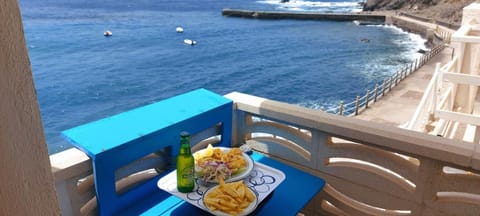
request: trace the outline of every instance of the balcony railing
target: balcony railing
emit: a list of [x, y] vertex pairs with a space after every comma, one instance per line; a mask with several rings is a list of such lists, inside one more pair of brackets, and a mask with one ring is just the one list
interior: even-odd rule
[[[234, 101], [233, 131], [232, 143], [237, 145], [246, 144], [269, 156], [326, 179], [327, 185], [301, 212], [307, 215], [478, 215], [480, 211], [480, 176], [478, 175], [480, 167], [480, 151], [475, 144], [442, 138], [408, 130], [322, 112], [240, 93], [234, 92], [225, 96]], [[76, 149], [71, 149], [51, 156], [52, 170], [55, 176], [57, 191], [63, 215], [96, 215], [95, 194], [91, 177], [92, 167], [88, 157]], [[219, 141], [214, 137], [218, 133], [217, 126], [194, 136], [192, 142], [200, 143], [197, 148]], [[148, 169], [143, 173], [128, 176], [118, 182], [119, 187], [156, 175], [156, 170]], [[160, 162], [156, 165], [146, 166], [148, 168], [159, 166]], [[158, 158], [157, 154], [150, 158]]]

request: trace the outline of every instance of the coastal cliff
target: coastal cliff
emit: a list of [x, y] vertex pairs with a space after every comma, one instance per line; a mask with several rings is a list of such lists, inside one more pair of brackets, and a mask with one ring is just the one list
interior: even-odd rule
[[462, 9], [476, 0], [407, 0], [367, 0], [364, 5], [364, 11], [381, 11], [390, 10], [408, 13], [426, 18], [445, 22], [460, 25], [462, 16]]

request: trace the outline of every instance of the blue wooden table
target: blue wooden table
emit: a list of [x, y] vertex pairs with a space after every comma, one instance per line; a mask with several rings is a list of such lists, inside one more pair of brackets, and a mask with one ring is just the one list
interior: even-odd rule
[[[317, 193], [321, 191], [325, 183], [323, 179], [302, 171], [270, 158], [265, 157], [259, 153], [254, 153], [250, 156], [256, 161], [280, 170], [285, 173], [286, 178], [266, 199], [262, 201], [257, 208], [251, 215], [263, 215], [267, 216], [276, 215], [296, 215]], [[162, 214], [164, 215], [210, 215], [210, 214], [178, 198], [179, 203], [167, 211]]]

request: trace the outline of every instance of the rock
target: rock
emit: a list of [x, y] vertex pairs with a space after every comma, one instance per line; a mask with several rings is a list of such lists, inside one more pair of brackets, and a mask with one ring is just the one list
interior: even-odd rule
[[380, 9], [379, 5], [378, 5], [381, 0], [368, 0], [364, 3], [363, 8], [363, 10], [366, 11], [373, 11], [377, 9]]
[[416, 52], [423, 54], [424, 54], [428, 52], [427, 50], [420, 49]]
[[411, 0], [407, 1], [403, 0], [367, 0], [364, 5], [363, 10], [366, 11], [394, 10], [411, 14], [429, 19], [441, 21], [458, 25], [460, 24], [462, 16], [463, 8], [475, 1], [476, 0], [461, 0], [463, 1], [455, 0]]
[[366, 38], [362, 38], [361, 41], [361, 42], [368, 43], [370, 42], [370, 40]]

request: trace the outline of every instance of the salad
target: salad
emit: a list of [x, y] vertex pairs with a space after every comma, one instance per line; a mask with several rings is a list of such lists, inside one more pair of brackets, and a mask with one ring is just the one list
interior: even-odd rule
[[226, 150], [214, 147], [210, 145], [204, 150], [194, 154], [195, 162], [195, 172], [198, 177], [207, 182], [216, 181], [221, 177], [221, 178], [226, 180], [232, 177], [242, 173], [246, 170], [247, 166], [247, 161], [246, 161], [240, 148], [233, 148]]

